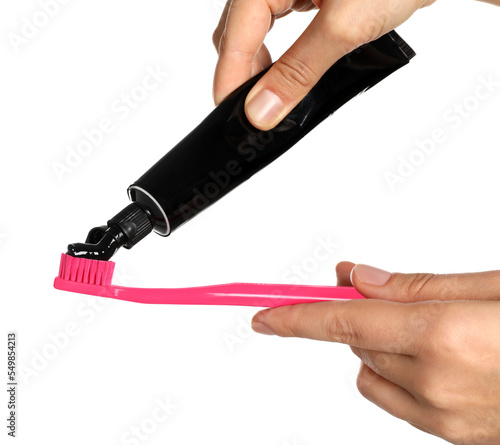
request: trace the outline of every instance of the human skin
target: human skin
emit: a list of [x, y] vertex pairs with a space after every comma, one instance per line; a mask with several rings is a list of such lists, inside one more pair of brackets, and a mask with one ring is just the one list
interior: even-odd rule
[[[442, 275], [422, 274], [392, 274], [359, 264], [349, 278], [355, 264], [343, 262], [337, 266], [338, 285], [355, 285], [367, 300], [305, 304], [265, 310], [254, 316], [253, 328], [260, 333], [309, 338], [348, 344], [362, 362], [358, 378], [358, 388], [365, 397], [393, 415], [407, 421], [415, 427], [456, 444], [500, 444], [500, 271], [471, 274]], [[327, 69], [341, 57], [363, 44], [375, 39], [401, 24], [420, 8], [431, 5], [434, 1], [412, 0], [232, 0], [227, 4], [213, 38], [219, 56], [214, 79], [214, 100], [217, 105], [234, 89], [273, 62], [263, 41], [275, 19], [283, 17], [292, 11], [306, 11], [316, 8], [320, 9], [307, 29], [292, 46], [255, 85], [246, 97], [246, 115], [254, 126], [263, 130], [272, 129], [306, 95]], [[499, 6], [500, 0], [489, 0], [493, 4]]]
[[458, 445], [500, 444], [500, 271], [448, 275], [391, 273], [369, 266], [343, 262], [337, 266], [338, 285], [347, 286], [353, 285], [367, 299], [294, 305], [260, 311], [253, 317], [252, 326], [256, 332], [285, 337], [298, 337], [343, 343], [351, 346], [352, 352], [361, 359], [361, 366], [357, 380], [358, 389], [363, 396], [389, 413], [408, 422], [417, 428]]
[[[319, 8], [309, 26], [248, 93], [245, 103], [245, 112], [250, 122], [259, 130], [271, 130], [297, 105], [331, 66], [340, 58], [360, 46], [378, 38], [401, 24], [420, 8], [431, 5], [436, 0], [229, 0], [213, 35], [213, 41], [219, 55], [215, 72], [213, 90], [214, 100], [217, 105], [237, 87], [273, 63], [270, 54], [263, 42], [275, 19], [283, 17], [294, 11], [306, 11]], [[488, 3], [500, 5], [500, 0], [489, 0]]]

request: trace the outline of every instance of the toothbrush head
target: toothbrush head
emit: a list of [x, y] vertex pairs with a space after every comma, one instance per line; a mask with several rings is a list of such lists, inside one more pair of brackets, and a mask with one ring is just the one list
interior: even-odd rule
[[77, 258], [63, 253], [61, 256], [60, 268], [58, 277], [56, 279], [73, 282], [101, 286], [106, 286], [111, 284], [115, 263], [111, 261], [105, 261], [82, 258]]

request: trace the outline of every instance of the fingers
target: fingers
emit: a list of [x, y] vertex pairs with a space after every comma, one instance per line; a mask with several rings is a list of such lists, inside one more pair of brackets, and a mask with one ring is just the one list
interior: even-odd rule
[[416, 425], [421, 423], [421, 409], [413, 396], [404, 389], [380, 376], [367, 366], [362, 363], [357, 380], [357, 387], [362, 396], [392, 415]]
[[212, 41], [216, 50], [219, 54], [219, 50], [221, 38], [224, 31], [225, 27], [230, 6], [231, 6], [232, 0], [227, 0], [223, 11], [220, 18], [217, 26], [214, 32], [212, 37]]
[[213, 37], [220, 54], [214, 80], [214, 99], [217, 104], [243, 82], [271, 64], [271, 58], [263, 43], [266, 35], [272, 25], [274, 18], [284, 16], [292, 10], [308, 10], [318, 6], [320, 10], [300, 37], [256, 84], [246, 97], [245, 112], [250, 122], [260, 130], [269, 130], [275, 127], [306, 95], [323, 75], [338, 59], [358, 47], [377, 38], [405, 21], [424, 4], [423, 0], [410, 0], [406, 2], [388, 2], [384, 0], [365, 1], [337, 0], [326, 1], [320, 0], [231, 0]]
[[379, 375], [403, 388], [412, 394], [414, 389], [412, 384], [416, 367], [414, 357], [401, 354], [377, 351], [350, 346], [353, 352], [363, 363]]
[[[224, 20], [224, 14], [214, 36], [214, 44], [217, 40], [217, 34], [220, 33], [219, 56], [215, 72], [213, 90], [215, 104], [219, 103], [230, 93], [244, 82], [264, 68], [271, 64], [271, 59], [266, 48], [261, 50], [265, 37], [271, 26], [273, 14], [277, 14], [286, 11], [288, 5], [283, 5], [284, 2], [275, 0], [233, 0], [225, 11], [228, 19]], [[284, 3], [291, 3], [291, 0]], [[221, 22], [225, 22], [223, 27]]]
[[408, 305], [386, 301], [368, 300], [350, 300], [296, 305], [264, 310], [257, 313], [252, 320], [252, 328], [257, 332], [265, 334], [274, 334], [285, 337], [291, 336], [344, 343], [366, 349], [413, 355], [418, 352], [422, 336], [415, 336], [413, 330], [415, 316], [421, 308], [415, 308], [415, 305]]
[[337, 286], [352, 286], [352, 284], [350, 278], [350, 274], [352, 269], [355, 265], [354, 263], [348, 262], [341, 262], [337, 264], [336, 268], [337, 282]]
[[352, 270], [351, 275], [352, 285], [367, 298], [372, 298], [402, 302], [413, 302], [429, 300], [500, 300], [500, 271], [493, 271], [474, 273], [439, 275], [427, 273], [416, 273], [410, 274], [392, 273], [359, 263]]
[[323, 6], [303, 33], [292, 46], [270, 69], [251, 90], [246, 98], [245, 107], [247, 117], [254, 126], [262, 130], [269, 130], [273, 128], [299, 103], [334, 62], [357, 46], [351, 38], [349, 33], [344, 34], [337, 28], [338, 32], [333, 32], [336, 28], [331, 19], [332, 15], [328, 13], [328, 8]]
[[422, 4], [422, 0], [410, 0], [406, 2], [388, 2], [384, 0], [360, 1], [342, 0], [314, 2], [321, 8], [305, 31], [297, 40], [256, 84], [248, 94], [245, 104], [246, 116], [254, 126], [265, 131], [273, 128], [300, 102], [330, 67], [343, 56], [360, 46], [375, 39], [399, 25], [411, 16]]

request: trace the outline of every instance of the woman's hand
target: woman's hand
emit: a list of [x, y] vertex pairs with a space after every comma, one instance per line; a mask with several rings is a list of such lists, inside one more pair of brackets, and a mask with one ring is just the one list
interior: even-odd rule
[[320, 9], [308, 27], [298, 39], [250, 91], [246, 99], [246, 114], [252, 124], [262, 130], [268, 130], [275, 127], [304, 97], [328, 69], [340, 58], [363, 44], [376, 39], [404, 22], [419, 8], [432, 4], [434, 0], [229, 0], [213, 37], [219, 56], [214, 79], [214, 100], [217, 105], [234, 89], [272, 63], [271, 57], [263, 42], [275, 19], [282, 17], [293, 11], [306, 11], [316, 8]]
[[292, 336], [344, 343], [349, 345], [362, 362], [357, 382], [359, 390], [363, 396], [391, 414], [407, 421], [419, 429], [441, 437], [455, 444], [500, 444], [500, 271], [469, 274], [443, 275], [421, 274], [392, 274], [369, 266], [340, 263], [337, 267], [338, 285], [353, 285], [368, 299], [359, 300], [306, 304], [263, 310], [255, 315], [252, 326], [257, 332], [287, 337]]

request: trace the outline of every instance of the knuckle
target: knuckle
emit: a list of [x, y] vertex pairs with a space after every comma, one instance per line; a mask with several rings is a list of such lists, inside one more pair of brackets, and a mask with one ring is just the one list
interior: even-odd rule
[[212, 36], [212, 41], [218, 53], [220, 53], [225, 49], [226, 45], [226, 31], [225, 27], [221, 29], [219, 26], [214, 32]]
[[362, 375], [360, 372], [357, 377], [356, 382], [356, 386], [359, 392], [363, 397], [368, 398], [368, 393], [370, 384], [368, 382]]
[[372, 386], [374, 382], [378, 376], [365, 365], [363, 365], [360, 370], [357, 377], [356, 382], [356, 386], [360, 394], [366, 399], [371, 400], [372, 390], [373, 386]]
[[369, 396], [371, 383], [366, 377], [363, 371], [360, 371], [360, 372], [357, 377], [356, 382], [356, 386], [359, 392], [363, 397], [368, 398]]
[[416, 273], [409, 276], [404, 289], [407, 296], [413, 301], [418, 301], [419, 297], [424, 291], [428, 291], [434, 284], [436, 280], [436, 275], [429, 273]]
[[388, 9], [384, 9], [383, 11], [379, 11], [373, 16], [368, 19], [365, 24], [366, 26], [365, 36], [368, 40], [363, 43], [367, 43], [376, 39], [386, 32], [386, 30], [390, 30], [391, 27], [389, 25], [390, 20], [393, 15]]
[[486, 426], [480, 425], [481, 426], [475, 425], [475, 427], [471, 432], [470, 428], [467, 432], [464, 443], [468, 444], [481, 445], [493, 443], [497, 443], [499, 435], [500, 429], [498, 428], [490, 428]]
[[[381, 31], [383, 25], [376, 19], [361, 22], [356, 18], [339, 21], [336, 14], [331, 20], [327, 27], [329, 36], [329, 40], [335, 42], [336, 45], [340, 45], [343, 53], [347, 54], [366, 43], [367, 43], [377, 38]], [[339, 17], [346, 17], [341, 14], [338, 14]]]
[[430, 371], [426, 374], [419, 376], [415, 386], [421, 399], [425, 402], [425, 404], [440, 412], [445, 412], [458, 401], [454, 392], [453, 388], [450, 387], [444, 376], [437, 376], [435, 372]]
[[463, 356], [469, 352], [469, 346], [470, 340], [467, 327], [460, 319], [462, 315], [453, 314], [453, 311], [447, 310], [440, 317], [436, 319], [431, 328], [429, 338], [431, 339], [430, 348], [434, 353], [442, 357], [457, 357], [457, 353]]
[[424, 379], [420, 384], [420, 394], [426, 403], [436, 409], [441, 410], [447, 408], [448, 404], [447, 402], [447, 398], [442, 389], [433, 379]]
[[283, 312], [282, 317], [280, 317], [281, 322], [280, 331], [282, 336], [291, 337], [302, 337], [303, 333], [301, 328], [299, 307], [296, 305], [291, 305], [289, 306], [285, 306], [282, 308]]
[[[430, 301], [425, 301], [427, 302], [412, 303], [407, 306], [411, 308], [411, 314], [409, 319], [407, 332], [403, 339], [406, 341], [410, 341], [410, 337], [423, 348], [437, 340], [436, 335], [434, 335], [438, 325], [443, 325], [445, 321], [446, 304], [442, 302]], [[433, 342], [428, 342], [430, 338]]]
[[340, 310], [336, 314], [332, 314], [327, 320], [326, 327], [326, 337], [331, 341], [338, 342], [354, 346], [359, 345], [359, 336], [352, 321], [347, 318]]
[[282, 88], [284, 88], [287, 93], [293, 93], [298, 88], [307, 88], [312, 87], [315, 77], [314, 70], [310, 67], [308, 62], [297, 57], [290, 53], [286, 53], [276, 62], [273, 68], [278, 76], [278, 82]]
[[233, 45], [227, 40], [225, 31], [223, 32], [220, 38], [220, 41], [218, 47], [218, 52], [221, 54], [227, 54], [237, 58], [242, 61], [250, 63], [254, 60], [256, 54], [250, 51], [245, 50]]
[[452, 329], [453, 319], [448, 315], [451, 307], [444, 302], [436, 301], [419, 303], [413, 303], [414, 307], [407, 326], [407, 330], [403, 337], [403, 343], [412, 342], [414, 350], [413, 354], [417, 356], [427, 356], [436, 358], [443, 357], [443, 348], [447, 348], [451, 346], [448, 342], [448, 334]]

